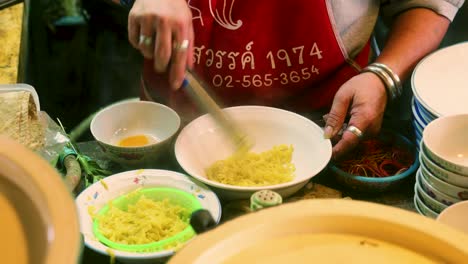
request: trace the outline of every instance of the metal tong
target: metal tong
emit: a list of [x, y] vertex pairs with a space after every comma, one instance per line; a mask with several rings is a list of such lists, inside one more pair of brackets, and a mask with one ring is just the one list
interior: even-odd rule
[[215, 101], [206, 91], [201, 83], [194, 75], [191, 71], [187, 70], [186, 73], [186, 77], [184, 81], [184, 87], [188, 84], [191, 88], [186, 88], [186, 92], [188, 93], [192, 100], [198, 107], [212, 115], [214, 119], [220, 126], [223, 130], [229, 137], [238, 151], [239, 150], [248, 151], [253, 146], [253, 142], [236, 123], [232, 120], [223, 112]]

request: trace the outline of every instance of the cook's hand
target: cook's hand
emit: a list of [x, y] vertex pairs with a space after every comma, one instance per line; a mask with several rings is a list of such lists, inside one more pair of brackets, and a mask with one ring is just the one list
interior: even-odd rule
[[194, 34], [192, 24], [192, 17], [191, 12], [185, 0], [136, 0], [130, 12], [128, 20], [128, 28], [129, 40], [133, 47], [140, 50], [144, 57], [149, 59], [153, 57], [155, 70], [160, 73], [169, 71], [169, 79], [171, 86], [175, 89], [180, 87], [184, 78], [185, 70], [192, 67], [193, 47]]
[[[341, 129], [348, 113], [350, 116], [348, 127], [353, 126], [357, 128], [362, 132], [363, 136], [372, 136], [377, 134], [380, 130], [387, 101], [387, 96], [384, 84], [375, 74], [368, 72], [364, 72], [354, 77], [342, 85], [336, 94], [330, 111], [326, 117], [325, 134], [325, 138], [333, 138]], [[333, 157], [337, 158], [353, 148], [359, 143], [360, 137], [346, 129], [339, 140], [333, 148]]]

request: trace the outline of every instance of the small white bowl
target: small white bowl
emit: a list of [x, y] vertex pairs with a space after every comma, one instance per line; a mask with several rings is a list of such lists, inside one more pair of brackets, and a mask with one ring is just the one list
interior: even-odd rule
[[468, 188], [465, 188], [459, 187], [455, 185], [450, 184], [440, 179], [434, 175], [427, 169], [425, 164], [422, 161], [420, 165], [421, 174], [426, 181], [431, 185], [435, 187], [438, 190], [452, 197], [462, 200], [468, 200]]
[[[102, 149], [112, 161], [116, 162], [124, 166], [135, 167], [150, 164], [157, 160], [161, 155], [169, 153], [173, 137], [178, 131], [180, 127], [180, 118], [176, 112], [167, 106], [153, 102], [131, 100], [110, 105], [97, 113], [91, 122], [90, 129], [92, 134]], [[148, 145], [137, 147], [123, 147], [118, 145], [120, 140], [128, 136], [144, 135], [154, 139], [155, 141]]]
[[438, 217], [438, 214], [426, 205], [424, 203], [420, 198], [418, 193], [416, 192], [415, 191], [414, 200], [414, 204], [417, 211], [422, 215], [435, 219]]
[[430, 159], [427, 155], [423, 142], [421, 142], [420, 155], [421, 164], [422, 163], [424, 163], [426, 168], [434, 175], [443, 180], [451, 184], [458, 186], [467, 188], [468, 186], [468, 177], [467, 177], [454, 173], [443, 168]]
[[451, 206], [442, 211], [437, 218], [437, 221], [446, 224], [467, 234], [468, 234], [468, 201], [465, 201], [458, 203]]
[[192, 194], [197, 197], [203, 208], [208, 210], [211, 214], [214, 220], [219, 223], [221, 216], [221, 206], [218, 198], [206, 185], [190, 178], [183, 174], [171, 171], [150, 169], [148, 170], [136, 170], [124, 172], [107, 177], [101, 182], [97, 182], [86, 189], [76, 198], [76, 202], [80, 224], [80, 230], [84, 237], [84, 241], [86, 246], [95, 251], [108, 256], [111, 249], [117, 260], [127, 263], [152, 263], [163, 260], [173, 255], [174, 251], [170, 250], [148, 253], [143, 253], [129, 252], [112, 249], [101, 243], [95, 236], [93, 232], [93, 220], [88, 210], [97, 212], [110, 201], [118, 197], [140, 188], [163, 187], [170, 187], [179, 189]]
[[433, 121], [426, 126], [423, 132], [423, 143], [427, 153], [430, 158], [443, 167], [448, 170], [468, 177], [468, 114], [459, 114], [461, 115], [444, 116]]
[[429, 183], [422, 175], [421, 170], [418, 170], [417, 175], [420, 186], [422, 187], [425, 192], [438, 201], [448, 206], [461, 201], [461, 200], [454, 197], [448, 195], [442, 192]]
[[256, 152], [266, 151], [279, 144], [292, 145], [294, 149], [292, 161], [296, 168], [295, 177], [291, 182], [276, 185], [256, 187], [243, 187], [224, 184], [206, 179], [205, 169], [218, 160], [225, 159], [232, 155], [234, 150], [224, 132], [209, 115], [202, 116], [189, 123], [180, 133], [175, 144], [175, 154], [178, 162], [187, 173], [210, 186], [220, 197], [228, 200], [249, 198], [251, 194], [259, 190], [267, 189], [274, 190], [284, 197], [292, 195], [306, 184], [313, 177], [326, 167], [331, 157], [332, 149], [330, 140], [324, 138], [322, 129], [307, 118], [291, 112], [275, 108], [259, 106], [238, 106], [224, 109], [225, 113], [241, 126], [255, 143], [251, 151]]
[[419, 182], [418, 175], [416, 180], [415, 187], [415, 194], [417, 193], [419, 197], [424, 203], [427, 206], [432, 210], [437, 213], [441, 213], [444, 209], [448, 207], [448, 206], [436, 200], [427, 193], [425, 191], [421, 186], [421, 183]]

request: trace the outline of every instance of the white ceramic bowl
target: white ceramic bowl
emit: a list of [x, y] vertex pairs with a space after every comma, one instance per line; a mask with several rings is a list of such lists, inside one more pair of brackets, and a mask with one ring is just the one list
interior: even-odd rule
[[[80, 224], [80, 230], [83, 235], [86, 246], [97, 252], [105, 255], [109, 255], [109, 248], [105, 245], [98, 241], [93, 232], [93, 220], [88, 210], [98, 211], [111, 200], [125, 194], [140, 188], [163, 187], [169, 187], [176, 188], [191, 193], [197, 197], [203, 208], [208, 210], [211, 214], [214, 220], [219, 223], [221, 216], [221, 206], [218, 198], [206, 185], [190, 178], [183, 174], [171, 171], [150, 169], [148, 170], [137, 170], [129, 171], [113, 175], [103, 179], [104, 183], [97, 182], [86, 189], [77, 197], [76, 202]], [[152, 263], [163, 260], [174, 254], [174, 250], [169, 250], [150, 253], [136, 253], [110, 249], [118, 260], [127, 263]]]
[[421, 164], [422, 163], [424, 163], [426, 168], [434, 175], [442, 180], [454, 185], [466, 188], [468, 187], [468, 177], [467, 177], [454, 173], [443, 168], [430, 159], [427, 155], [424, 146], [423, 142], [421, 142], [420, 155]]
[[440, 179], [434, 175], [427, 169], [425, 164], [421, 162], [420, 166], [421, 174], [426, 181], [431, 185], [433, 186], [438, 190], [443, 193], [461, 200], [468, 200], [468, 188], [464, 188], [454, 185], [448, 183]]
[[[139, 101], [130, 100], [113, 104], [98, 112], [91, 122], [90, 129], [92, 134], [109, 158], [115, 162], [125, 166], [137, 167], [152, 163], [162, 155], [169, 152], [174, 135], [178, 132], [180, 125], [180, 119], [177, 113], [167, 106], [153, 102]], [[124, 147], [118, 146], [119, 141], [124, 138], [138, 135], [144, 135], [154, 139], [155, 141], [148, 145], [139, 147]]]
[[324, 139], [322, 129], [307, 118], [291, 112], [275, 108], [259, 106], [241, 106], [223, 109], [229, 115], [238, 123], [252, 139], [255, 143], [251, 151], [257, 152], [266, 151], [279, 144], [293, 145], [294, 149], [292, 161], [296, 168], [295, 177], [291, 182], [276, 185], [259, 187], [243, 187], [224, 184], [206, 179], [205, 169], [218, 160], [227, 158], [232, 155], [234, 150], [225, 134], [212, 118], [208, 115], [201, 116], [190, 123], [180, 133], [175, 144], [175, 154], [178, 162], [187, 173], [210, 186], [220, 197], [229, 200], [247, 198], [256, 191], [264, 189], [274, 190], [284, 197], [288, 197], [300, 189], [313, 177], [326, 167], [331, 157], [332, 149], [330, 140]]
[[451, 206], [442, 211], [437, 218], [437, 221], [441, 222], [468, 234], [468, 201], [464, 201], [459, 203], [458, 203]]
[[429, 183], [422, 175], [421, 170], [418, 170], [417, 175], [419, 183], [423, 190], [432, 197], [438, 201], [448, 206], [461, 201], [460, 199], [450, 196], [442, 192]]
[[419, 196], [418, 192], [415, 192], [414, 199], [414, 204], [417, 211], [422, 215], [435, 219], [438, 217], [438, 214], [426, 205], [424, 203]]
[[448, 207], [448, 206], [438, 201], [427, 193], [425, 191], [422, 187], [417, 174], [417, 179], [415, 185], [415, 194], [417, 193], [422, 202], [432, 210], [437, 213], [441, 213], [444, 209]]
[[419, 103], [431, 113], [435, 116], [441, 117], [456, 114], [468, 113], [468, 104], [465, 102], [468, 97], [468, 89], [466, 89], [467, 77], [466, 70], [468, 67], [468, 42], [464, 42], [440, 49], [421, 60], [415, 68], [412, 75], [411, 84], [414, 96]]
[[423, 142], [426, 153], [432, 160], [446, 169], [461, 175], [468, 176], [468, 114], [459, 114], [461, 115], [446, 116], [436, 119], [426, 126], [423, 132]]

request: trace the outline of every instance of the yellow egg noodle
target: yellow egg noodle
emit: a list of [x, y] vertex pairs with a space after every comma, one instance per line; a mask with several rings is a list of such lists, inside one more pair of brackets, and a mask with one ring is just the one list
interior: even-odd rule
[[114, 206], [110, 202], [108, 211], [99, 217], [99, 229], [104, 236], [113, 242], [131, 245], [143, 244], [157, 242], [175, 235], [187, 228], [190, 216], [188, 210], [180, 206], [172, 204], [167, 198], [161, 201], [154, 201], [142, 195], [134, 205], [128, 205], [127, 211], [122, 210]]
[[237, 153], [227, 159], [217, 161], [205, 170], [208, 179], [226, 184], [240, 186], [265, 186], [278, 184], [292, 181], [294, 177], [295, 167], [292, 161], [293, 145], [278, 145], [267, 151], [258, 154], [251, 152]]

